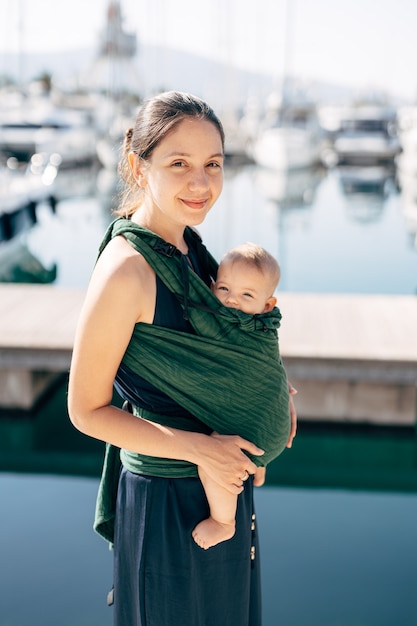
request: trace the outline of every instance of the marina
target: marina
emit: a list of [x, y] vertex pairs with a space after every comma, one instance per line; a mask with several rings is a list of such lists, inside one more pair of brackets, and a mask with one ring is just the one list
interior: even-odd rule
[[[276, 294], [282, 317], [278, 343], [288, 376], [298, 391], [295, 400], [299, 421], [294, 446], [268, 465], [266, 484], [254, 493], [260, 534], [264, 626], [416, 626], [417, 612], [412, 582], [417, 577], [417, 441], [417, 105], [371, 89], [361, 93], [305, 84], [292, 75], [297, 11], [285, 11], [283, 80], [241, 74], [227, 65], [207, 65], [201, 56], [187, 61], [175, 49], [148, 53], [138, 34], [124, 21], [123, 2], [103, 2], [102, 24], [93, 55], [87, 56], [71, 87], [45, 72], [24, 85], [0, 84], [0, 497], [4, 503], [0, 550], [5, 567], [0, 569], [0, 626], [110, 626], [114, 617], [105, 600], [112, 583], [112, 554], [91, 528], [105, 444], [80, 434], [70, 423], [66, 404], [68, 375], [76, 325], [101, 238], [112, 219], [118, 193], [117, 164], [125, 130], [132, 124], [141, 99], [169, 84], [179, 66], [182, 75], [172, 87], [187, 91], [187, 80], [196, 73], [205, 77], [192, 91], [212, 102], [226, 129], [224, 190], [199, 230], [206, 245], [218, 261], [227, 249], [249, 240], [266, 247], [280, 262], [281, 278]], [[163, 23], [154, 0], [140, 14]], [[267, 50], [269, 42], [252, 40], [246, 48]], [[226, 24], [231, 16], [229, 4], [218, 23]], [[221, 48], [228, 36], [223, 32], [214, 48]], [[251, 7], [251, 29], [259, 16]], [[274, 40], [280, 37], [275, 22]]]

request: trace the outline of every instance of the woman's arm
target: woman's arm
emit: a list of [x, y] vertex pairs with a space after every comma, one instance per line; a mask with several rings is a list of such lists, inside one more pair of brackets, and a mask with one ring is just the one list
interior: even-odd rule
[[155, 275], [143, 258], [121, 237], [117, 237], [108, 244], [97, 263], [90, 282], [76, 332], [69, 382], [68, 407], [70, 418], [75, 427], [85, 434], [120, 447], [146, 455], [185, 460], [202, 466], [213, 479], [233, 493], [240, 493], [244, 472], [254, 473], [256, 467], [242, 451], [242, 448], [256, 455], [262, 452], [254, 445], [237, 436], [215, 439], [205, 435], [169, 428], [140, 419], [112, 405], [113, 384], [118, 368], [137, 322], [151, 323], [154, 315], [156, 295]]

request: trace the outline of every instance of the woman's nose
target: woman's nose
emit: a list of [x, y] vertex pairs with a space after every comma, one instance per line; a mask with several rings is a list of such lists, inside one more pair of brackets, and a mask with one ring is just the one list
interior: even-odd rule
[[194, 169], [191, 173], [189, 184], [190, 189], [195, 190], [207, 190], [209, 187], [209, 183], [207, 174], [205, 169]]

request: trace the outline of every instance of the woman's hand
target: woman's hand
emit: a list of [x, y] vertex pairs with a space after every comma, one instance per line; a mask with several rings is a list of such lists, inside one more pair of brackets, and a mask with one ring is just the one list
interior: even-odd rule
[[243, 451], [246, 451], [256, 456], [264, 454], [262, 450], [252, 443], [236, 435], [221, 435], [215, 432], [211, 436], [207, 438], [205, 450], [200, 453], [201, 455], [197, 464], [204, 470], [209, 477], [231, 493], [236, 494], [240, 494], [243, 490], [244, 483], [249, 477], [249, 475], [256, 473], [257, 467]]
[[292, 447], [293, 439], [295, 438], [297, 429], [297, 415], [294, 403], [292, 396], [297, 394], [297, 390], [289, 382], [289, 395], [290, 393], [289, 399], [290, 413], [291, 423], [290, 434], [286, 445], [287, 449]]

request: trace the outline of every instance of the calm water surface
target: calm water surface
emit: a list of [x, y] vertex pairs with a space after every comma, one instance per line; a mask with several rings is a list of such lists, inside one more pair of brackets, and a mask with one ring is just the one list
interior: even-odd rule
[[[265, 626], [415, 626], [417, 619], [414, 582], [417, 576], [416, 542], [417, 496], [408, 494], [378, 493], [264, 487], [256, 491], [257, 514], [261, 537]], [[0, 626], [111, 626], [113, 610], [106, 606], [105, 598], [112, 581], [112, 556], [103, 540], [92, 532], [91, 528], [97, 479], [4, 474], [0, 474], [0, 495], [4, 504], [0, 545], [3, 565], [0, 569]]]
[[[356, 441], [350, 430], [345, 435], [307, 438], [302, 426], [294, 448], [274, 470], [274, 480], [255, 492], [260, 531], [265, 619], [264, 626], [416, 626], [417, 618], [414, 583], [417, 578], [417, 522], [416, 434], [406, 433], [400, 447], [391, 450], [395, 436]], [[93, 470], [77, 469], [85, 438], [69, 429], [62, 388], [58, 405], [51, 400], [29, 421], [17, 422], [15, 416], [1, 416], [1, 451], [0, 496], [2, 503], [0, 546], [0, 626], [111, 626], [112, 614], [105, 601], [112, 577], [112, 556], [103, 540], [93, 533], [92, 524], [98, 480], [96, 474], [98, 456], [94, 457]], [[281, 290], [296, 291], [414, 294], [417, 290], [417, 255], [414, 226], [415, 207], [387, 174], [382, 185], [347, 185], [342, 172], [301, 172], [285, 177], [252, 167], [228, 169], [222, 197], [200, 229], [210, 250], [218, 259], [228, 247], [250, 239], [268, 248], [280, 261], [282, 268]], [[96, 193], [96, 183], [81, 173], [72, 173], [71, 193], [59, 202], [55, 216], [48, 207], [40, 207], [38, 224], [21, 238], [29, 250], [44, 266], [58, 265], [57, 286], [86, 286], [101, 237], [111, 219], [109, 208], [111, 193]], [[70, 451], [80, 453], [72, 466]]]
[[[282, 267], [282, 277], [279, 289], [299, 292], [417, 294], [417, 203], [406, 194], [399, 192], [392, 177], [383, 178], [384, 187], [355, 186], [347, 190], [342, 171], [336, 169], [328, 172], [300, 172], [285, 175], [249, 166], [241, 168], [227, 168], [223, 194], [199, 229], [209, 250], [218, 258], [230, 247], [248, 240], [257, 242], [276, 255]], [[30, 251], [47, 267], [55, 261], [58, 265], [57, 285], [86, 285], [93, 265], [98, 245], [105, 228], [111, 220], [111, 194], [98, 194], [68, 198], [58, 204], [56, 215], [52, 215], [48, 207], [39, 212], [39, 224], [33, 228], [25, 239]], [[73, 189], [77, 189], [77, 180], [74, 176]]]

